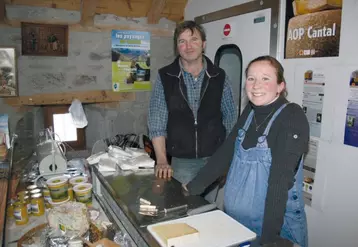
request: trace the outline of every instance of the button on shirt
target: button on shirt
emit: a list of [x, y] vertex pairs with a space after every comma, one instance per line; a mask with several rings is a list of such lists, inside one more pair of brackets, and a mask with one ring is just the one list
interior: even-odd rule
[[[151, 96], [148, 117], [149, 135], [151, 139], [155, 137], [164, 136], [166, 137], [167, 133], [166, 133], [168, 117], [168, 112], [164, 94], [163, 86], [161, 80], [159, 73]], [[185, 85], [187, 88], [187, 97], [189, 105], [193, 112], [195, 118], [197, 118], [197, 114], [200, 102], [200, 97], [201, 89], [206, 70], [206, 61], [204, 60], [203, 68], [197, 77], [195, 77], [190, 73], [185, 71], [180, 62], [181, 72], [183, 75]], [[223, 116], [223, 124], [226, 129], [226, 134], [228, 135], [236, 122], [238, 115], [237, 105], [233, 93], [228, 77], [226, 76], [224, 85], [223, 94], [221, 105], [221, 109]]]

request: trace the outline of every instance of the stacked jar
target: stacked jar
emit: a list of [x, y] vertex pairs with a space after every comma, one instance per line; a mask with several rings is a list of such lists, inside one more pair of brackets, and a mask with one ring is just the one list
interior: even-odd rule
[[23, 225], [27, 224], [29, 220], [29, 216], [31, 213], [31, 207], [29, 193], [27, 190], [25, 190], [17, 193], [17, 199], [13, 205], [13, 217], [14, 215], [16, 225]]
[[30, 196], [31, 214], [34, 216], [40, 216], [44, 215], [45, 211], [45, 205], [44, 198], [42, 192], [42, 190], [36, 187], [38, 186], [35, 185], [31, 185], [26, 188], [29, 190], [30, 190]]
[[73, 189], [75, 196], [76, 200], [79, 202], [85, 203], [88, 206], [92, 206], [92, 184], [88, 183], [87, 184], [88, 178], [83, 176], [82, 176], [78, 176], [71, 179], [70, 180], [70, 184]]

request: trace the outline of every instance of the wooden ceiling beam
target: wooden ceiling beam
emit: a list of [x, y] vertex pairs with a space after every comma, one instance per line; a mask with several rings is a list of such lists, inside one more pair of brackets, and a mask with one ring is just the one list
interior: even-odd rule
[[92, 26], [94, 26], [94, 17], [96, 13], [97, 1], [98, 0], [82, 0], [81, 19], [80, 24], [85, 27]]
[[147, 15], [147, 18], [148, 24], [154, 24], [158, 23], [161, 17], [161, 14], [164, 9], [165, 5], [167, 0], [152, 0], [152, 3]]

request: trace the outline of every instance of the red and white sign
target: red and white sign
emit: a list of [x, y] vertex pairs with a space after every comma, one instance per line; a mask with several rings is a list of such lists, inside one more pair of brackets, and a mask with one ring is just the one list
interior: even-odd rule
[[224, 36], [229, 36], [230, 32], [231, 32], [231, 28], [230, 24], [225, 24], [224, 29], [223, 27], [223, 32]]

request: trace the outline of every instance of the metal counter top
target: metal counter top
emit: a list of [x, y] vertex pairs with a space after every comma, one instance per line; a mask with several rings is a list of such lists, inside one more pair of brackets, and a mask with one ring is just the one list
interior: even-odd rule
[[[173, 212], [166, 215], [160, 214], [157, 216], [146, 216], [139, 214], [139, 199], [143, 198], [150, 201], [153, 205], [157, 205], [158, 209], [171, 208], [187, 204], [190, 210], [209, 203], [203, 197], [197, 196], [184, 196], [180, 183], [174, 179], [168, 181], [156, 178], [153, 171], [126, 172], [122, 171], [112, 172], [99, 172], [97, 164], [91, 168], [93, 172], [107, 192], [114, 201], [108, 202], [110, 207], [116, 206], [111, 204], [116, 203], [124, 215], [146, 243], [149, 246], [159, 246], [147, 230], [146, 226], [152, 224], [173, 219], [180, 218], [186, 216], [186, 211]], [[137, 243], [138, 246], [143, 246], [141, 245]], [[98, 185], [93, 186], [98, 187]]]

